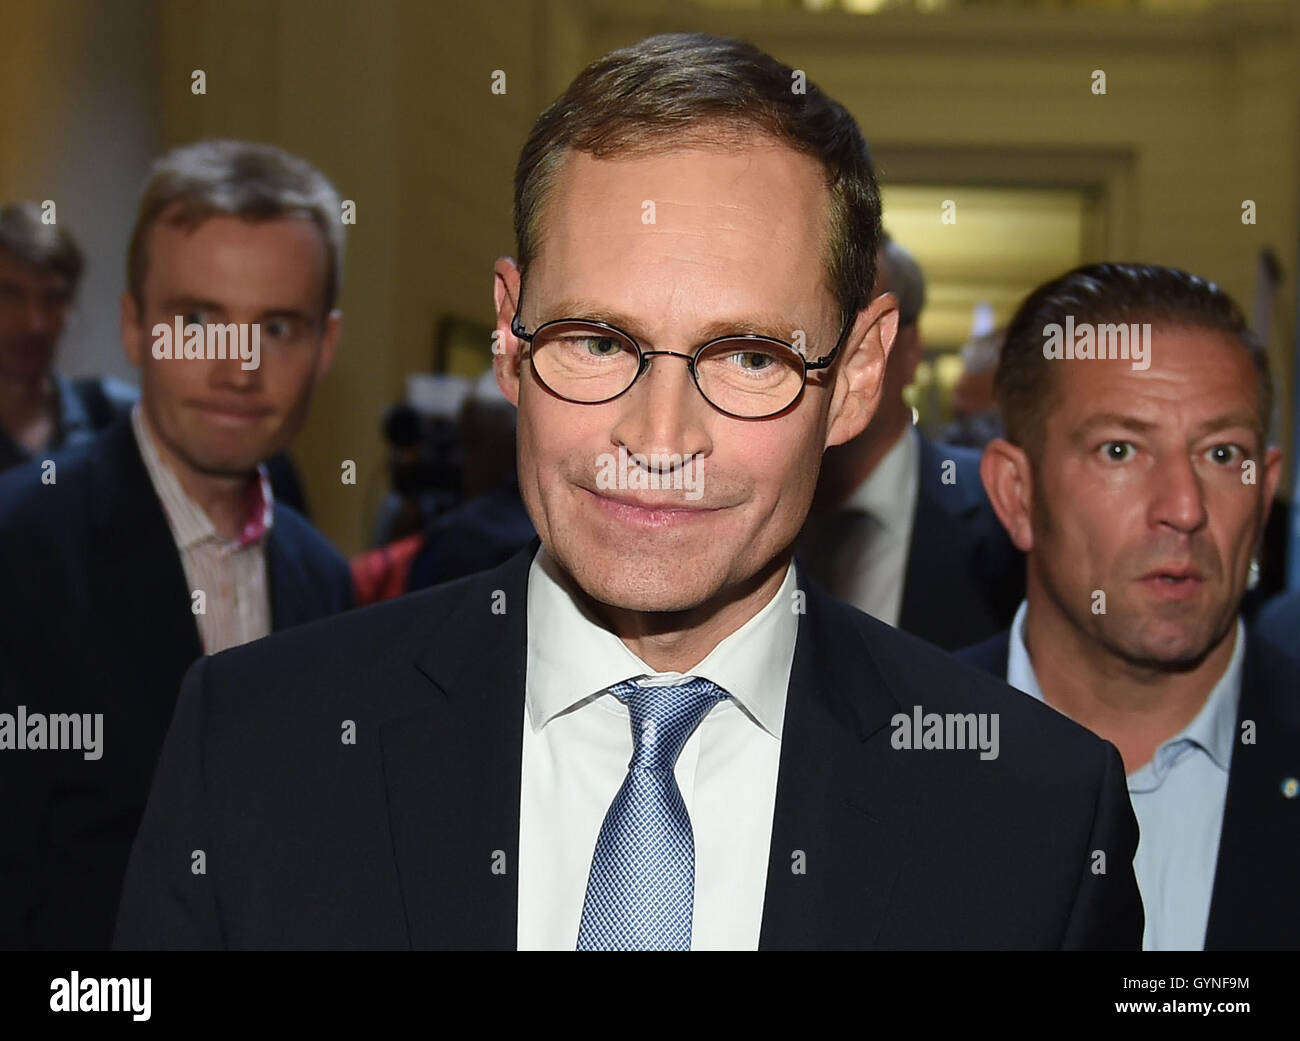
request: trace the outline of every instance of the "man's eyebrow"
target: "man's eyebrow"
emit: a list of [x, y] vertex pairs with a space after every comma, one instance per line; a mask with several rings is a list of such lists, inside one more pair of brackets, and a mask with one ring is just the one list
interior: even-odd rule
[[258, 323], [276, 319], [286, 319], [309, 323], [316, 321], [308, 312], [293, 308], [275, 308], [259, 313], [257, 319]]
[[[1149, 433], [1159, 425], [1124, 413], [1104, 412], [1091, 415], [1072, 432], [1072, 441], [1083, 442], [1099, 428], [1109, 427], [1127, 430], [1137, 433]], [[1263, 434], [1258, 417], [1249, 409], [1238, 409], [1209, 419], [1194, 427], [1194, 435], [1197, 439], [1221, 430], [1240, 427], [1248, 429], [1262, 438]]]
[[1248, 429], [1263, 441], [1264, 433], [1260, 419], [1256, 411], [1246, 408], [1241, 408], [1217, 416], [1203, 422], [1194, 429], [1198, 438], [1226, 429], [1239, 428]]
[[[751, 334], [769, 337], [791, 343], [796, 332], [802, 328], [785, 316], [766, 313], [734, 318], [714, 319], [695, 331], [693, 338], [696, 344], [724, 336]], [[537, 324], [564, 319], [599, 321], [625, 331], [644, 344], [649, 342], [644, 326], [635, 318], [599, 305], [575, 299], [562, 301], [546, 308]], [[833, 344], [827, 344], [822, 353], [828, 352]], [[812, 339], [805, 328], [805, 339]]]
[[214, 311], [225, 311], [224, 306], [218, 302], [194, 296], [182, 295], [166, 299], [161, 303], [164, 310], [178, 313], [190, 309], [198, 309]]
[[1136, 433], [1148, 433], [1156, 428], [1157, 424], [1126, 414], [1114, 412], [1100, 412], [1090, 416], [1072, 431], [1071, 438], [1075, 443], [1087, 440], [1097, 429], [1106, 427], [1123, 429]]

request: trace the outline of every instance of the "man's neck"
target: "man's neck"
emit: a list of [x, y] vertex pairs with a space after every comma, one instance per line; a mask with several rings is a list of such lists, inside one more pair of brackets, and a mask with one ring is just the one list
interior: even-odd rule
[[15, 441], [32, 450], [38, 449], [48, 442], [58, 425], [58, 403], [54, 381], [48, 373], [34, 379], [0, 379], [0, 427]]
[[642, 612], [625, 610], [593, 602], [578, 590], [596, 617], [636, 655], [657, 672], [687, 672], [697, 665], [725, 639], [739, 629], [771, 602], [785, 578], [790, 560], [790, 552], [774, 560], [737, 589], [730, 589], [704, 604], [690, 610], [677, 612]]
[[1199, 712], [1230, 663], [1235, 647], [1235, 624], [1194, 668], [1178, 671], [1133, 664], [1100, 647], [1057, 610], [1042, 590], [1030, 590], [1023, 637], [1045, 702], [1117, 747], [1129, 774], [1149, 763], [1160, 745], [1183, 730]]
[[865, 431], [855, 439], [827, 450], [811, 512], [821, 514], [833, 512], [841, 508], [857, 488], [871, 476], [884, 458], [907, 432], [910, 425], [911, 410], [904, 407], [877, 415]]
[[141, 412], [144, 427], [162, 464], [175, 476], [185, 494], [204, 511], [218, 533], [225, 539], [236, 538], [246, 519], [245, 508], [248, 485], [252, 472], [240, 475], [211, 474], [191, 466], [160, 437], [154, 424], [150, 421], [147, 410], [142, 407]]

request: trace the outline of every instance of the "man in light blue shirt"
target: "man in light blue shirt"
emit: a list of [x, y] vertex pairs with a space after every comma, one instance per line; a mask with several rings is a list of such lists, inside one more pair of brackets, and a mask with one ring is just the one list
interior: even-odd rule
[[1135, 867], [1146, 913], [1145, 950], [1299, 946], [1300, 810], [1300, 723], [1293, 705], [1300, 664], [1249, 636], [1238, 614], [1281, 466], [1280, 450], [1267, 444], [1272, 395], [1265, 348], [1251, 335], [1238, 308], [1220, 288], [1185, 272], [1156, 266], [1097, 264], [1068, 273], [1030, 293], [1011, 322], [995, 382], [1008, 436], [989, 443], [980, 473], [1001, 521], [1027, 559], [1027, 593], [1008, 632], [960, 654], [1086, 726], [1119, 748], [1141, 834]]

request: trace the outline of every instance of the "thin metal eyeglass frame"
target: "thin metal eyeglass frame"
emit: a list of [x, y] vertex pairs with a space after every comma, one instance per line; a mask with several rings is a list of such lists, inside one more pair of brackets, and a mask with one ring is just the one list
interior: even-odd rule
[[[520, 318], [524, 296], [521, 280], [519, 297], [510, 328], [514, 336], [532, 346], [535, 337], [548, 327], [563, 324], [591, 326], [618, 334], [634, 346], [638, 354], [638, 369], [626, 388], [614, 395], [597, 401], [583, 401], [566, 397], [549, 386], [533, 366], [534, 375], [547, 390], [563, 400], [576, 404], [604, 404], [617, 399], [631, 390], [649, 368], [649, 358], [660, 355], [676, 356], [685, 360], [697, 390], [707, 403], [722, 414], [739, 419], [764, 419], [779, 415], [794, 407], [801, 398], [806, 385], [808, 372], [827, 368], [833, 363], [853, 323], [854, 315], [847, 319], [835, 344], [829, 354], [815, 361], [810, 361], [791, 344], [778, 338], [758, 334], [734, 333], [716, 337], [698, 346], [692, 354], [665, 350], [645, 351], [635, 337], [614, 325], [599, 320], [576, 317], [554, 319], [543, 323], [530, 333], [526, 332]], [[758, 416], [741, 415], [722, 408], [709, 398], [700, 386], [696, 362], [701, 353], [717, 342], [745, 339], [777, 344], [786, 348], [802, 362], [801, 385], [791, 401], [780, 409]]]

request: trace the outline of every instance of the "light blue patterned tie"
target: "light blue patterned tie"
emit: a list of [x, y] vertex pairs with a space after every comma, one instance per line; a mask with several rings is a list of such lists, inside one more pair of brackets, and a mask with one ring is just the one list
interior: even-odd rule
[[578, 950], [690, 950], [694, 884], [694, 838], [689, 817], [674, 775], [675, 762], [690, 735], [714, 705], [730, 695], [711, 681], [697, 678], [676, 686], [643, 687], [629, 681], [608, 688], [628, 706], [635, 748], [626, 776], [605, 817], [595, 846], [577, 942]]

